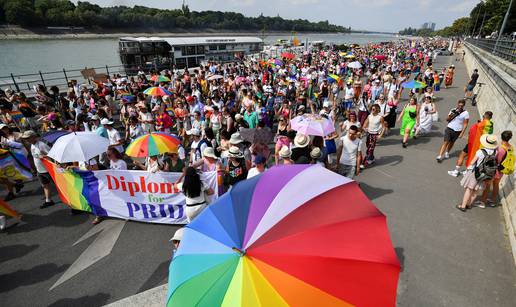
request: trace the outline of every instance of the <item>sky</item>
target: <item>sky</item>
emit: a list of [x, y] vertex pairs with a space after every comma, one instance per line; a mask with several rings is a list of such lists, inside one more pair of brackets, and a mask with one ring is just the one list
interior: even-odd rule
[[[457, 18], [467, 16], [471, 10], [480, 0], [337, 0], [186, 0], [190, 10], [197, 11], [210, 10], [239, 12], [247, 16], [255, 17], [262, 13], [266, 16], [275, 16], [279, 14], [282, 18], [295, 19], [299, 18], [314, 21], [322, 21], [327, 20], [331, 23], [348, 27], [357, 30], [396, 32], [408, 26], [420, 28], [424, 22], [435, 22], [438, 29], [448, 26]], [[139, 5], [167, 9], [180, 8], [183, 0], [86, 0], [104, 6], [124, 5], [128, 6]]]

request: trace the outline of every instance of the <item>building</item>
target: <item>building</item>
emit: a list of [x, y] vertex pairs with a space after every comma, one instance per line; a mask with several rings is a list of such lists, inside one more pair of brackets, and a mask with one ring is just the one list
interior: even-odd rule
[[432, 22], [425, 22], [422, 26], [421, 28], [424, 29], [429, 29], [433, 31], [435, 31], [436, 23]]
[[198, 67], [204, 61], [211, 60], [223, 63], [233, 61], [246, 55], [260, 53], [263, 49], [263, 40], [256, 37], [177, 37], [171, 38], [149, 37], [122, 37], [119, 42], [119, 50], [121, 61], [124, 65], [127, 72], [135, 72], [139, 67], [142, 69], [161, 69], [170, 68], [172, 64], [178, 69]]

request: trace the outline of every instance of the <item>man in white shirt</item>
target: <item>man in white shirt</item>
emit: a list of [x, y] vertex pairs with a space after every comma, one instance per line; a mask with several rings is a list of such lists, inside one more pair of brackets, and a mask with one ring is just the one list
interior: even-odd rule
[[347, 134], [340, 138], [340, 143], [337, 150], [338, 172], [340, 174], [351, 179], [359, 175], [360, 171], [360, 166], [362, 158], [362, 141], [357, 137], [358, 131], [358, 127], [352, 124], [349, 129]]
[[121, 154], [124, 150], [122, 144], [123, 144], [123, 140], [120, 135], [118, 131], [113, 127], [114, 123], [114, 122], [108, 119], [104, 118], [105, 119], [102, 119], [101, 123], [107, 131], [109, 141], [110, 145], [108, 146], [116, 148]]
[[50, 184], [52, 180], [49, 174], [42, 161], [46, 156], [50, 150], [50, 147], [44, 143], [40, 141], [36, 133], [32, 130], [28, 130], [22, 134], [21, 138], [27, 141], [31, 146], [31, 152], [37, 172], [37, 176], [43, 189], [45, 197], [45, 202], [39, 207], [42, 209], [54, 205], [50, 195]]
[[452, 148], [456, 140], [463, 137], [469, 122], [469, 113], [464, 108], [466, 103], [464, 99], [460, 99], [457, 103], [457, 107], [451, 110], [447, 118], [448, 124], [444, 134], [444, 140], [439, 152], [438, 156], [436, 158], [437, 162], [441, 163], [443, 159], [449, 158], [449, 152]]
[[353, 107], [353, 103], [355, 96], [355, 91], [352, 85], [353, 85], [353, 82], [352, 81], [348, 81], [346, 85], [344, 99], [344, 109], [347, 110], [351, 109]]

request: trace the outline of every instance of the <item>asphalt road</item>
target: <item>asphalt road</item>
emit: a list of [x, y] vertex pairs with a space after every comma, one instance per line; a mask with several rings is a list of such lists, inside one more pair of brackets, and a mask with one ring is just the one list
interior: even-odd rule
[[[430, 136], [411, 141], [407, 149], [402, 148], [400, 136], [393, 129], [392, 135], [380, 141], [376, 152], [377, 164], [366, 170], [358, 179], [364, 191], [387, 216], [395, 248], [403, 268], [400, 278], [398, 296], [398, 306], [514, 306], [516, 301], [516, 273], [505, 234], [501, 208], [476, 209], [463, 213], [453, 207], [461, 200], [462, 190], [459, 185], [459, 179], [448, 176], [446, 171], [452, 169], [456, 158], [465, 141], [460, 139], [452, 152], [452, 158], [440, 164], [435, 163], [436, 153], [440, 145], [445, 124], [439, 121]], [[70, 210], [60, 203], [48, 209], [38, 209], [42, 201], [38, 183], [27, 184], [22, 196], [10, 202], [24, 216], [23, 222], [0, 233], [0, 301], [2, 306], [100, 306], [166, 283], [172, 245], [168, 241], [175, 231], [174, 226], [115, 221], [97, 226], [107, 228], [76, 244], [85, 234], [91, 234], [93, 218], [86, 214], [71, 216]], [[462, 63], [455, 63], [457, 67], [454, 87], [440, 92], [437, 104], [442, 118], [461, 96], [467, 77]], [[437, 67], [450, 62], [451, 57], [438, 57]], [[479, 117], [474, 107], [468, 106], [471, 115]], [[96, 261], [104, 253], [112, 247], [111, 253]], [[56, 285], [64, 276], [70, 278]]]

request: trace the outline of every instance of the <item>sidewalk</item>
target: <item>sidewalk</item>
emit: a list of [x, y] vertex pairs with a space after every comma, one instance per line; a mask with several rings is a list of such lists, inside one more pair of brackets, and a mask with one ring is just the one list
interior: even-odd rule
[[[435, 64], [438, 69], [453, 63], [456, 67], [454, 86], [437, 93], [437, 106], [440, 116], [440, 122], [436, 123], [430, 136], [409, 141], [408, 149], [402, 148], [399, 130], [393, 130], [390, 136], [380, 141], [375, 154], [378, 163], [367, 170], [357, 179], [368, 196], [387, 216], [394, 245], [403, 268], [400, 277], [398, 295], [398, 306], [514, 306], [516, 299], [516, 273], [506, 233], [501, 207], [482, 209], [476, 208], [464, 213], [455, 208], [462, 198], [463, 191], [459, 184], [460, 178], [448, 176], [447, 171], [453, 169], [459, 152], [465, 145], [466, 139], [458, 140], [451, 153], [451, 158], [438, 165], [435, 160], [446, 125], [444, 118], [449, 111], [463, 95], [463, 88], [469, 78], [463, 62], [455, 62], [453, 57], [438, 57]], [[474, 123], [479, 117], [477, 109], [469, 105], [467, 109], [471, 115], [470, 124]]]

